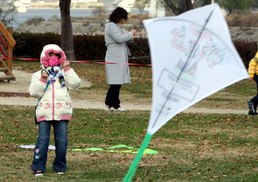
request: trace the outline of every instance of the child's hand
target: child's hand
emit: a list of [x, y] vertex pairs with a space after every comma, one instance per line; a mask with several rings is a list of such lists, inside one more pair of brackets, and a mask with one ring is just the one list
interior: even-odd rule
[[63, 68], [71, 67], [70, 66], [70, 62], [69, 61], [65, 61], [64, 65], [63, 63]]
[[48, 74], [44, 71], [42, 71], [41, 74], [41, 78], [46, 80], [48, 78]]
[[254, 80], [254, 77], [249, 77], [248, 80], [250, 81]]

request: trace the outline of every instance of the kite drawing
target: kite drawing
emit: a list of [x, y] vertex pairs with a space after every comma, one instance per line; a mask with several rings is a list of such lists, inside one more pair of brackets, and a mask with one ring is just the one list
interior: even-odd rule
[[248, 79], [248, 73], [243, 63], [232, 42], [228, 27], [218, 4], [211, 4], [203, 7], [188, 11], [178, 16], [151, 19], [143, 21], [148, 37], [151, 55], [153, 88], [152, 89], [152, 107], [147, 132], [142, 144], [123, 181], [128, 182], [132, 179], [144, 151], [147, 147], [154, 133], [160, 129], [167, 122], [174, 116], [203, 99], [232, 84], [244, 79]]

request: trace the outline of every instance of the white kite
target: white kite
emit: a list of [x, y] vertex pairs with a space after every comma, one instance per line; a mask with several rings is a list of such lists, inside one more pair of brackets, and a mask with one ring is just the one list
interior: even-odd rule
[[127, 182], [131, 181], [141, 157], [153, 134], [157, 131], [168, 121], [174, 116], [184, 110], [208, 96], [236, 82], [249, 77], [245, 67], [232, 42], [227, 24], [221, 12], [220, 8], [216, 3], [186, 12], [178, 16], [152, 19], [142, 21], [147, 31], [152, 61], [153, 88], [152, 99], [152, 109], [148, 126], [148, 130], [142, 145], [128, 172], [123, 181]]

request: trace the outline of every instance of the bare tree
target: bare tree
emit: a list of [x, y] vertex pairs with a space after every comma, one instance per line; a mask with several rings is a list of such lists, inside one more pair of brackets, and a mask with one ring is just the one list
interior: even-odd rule
[[[192, 2], [192, 0], [178, 0], [177, 5], [178, 3], [178, 7], [176, 7], [174, 3], [173, 4], [172, 0], [164, 0], [165, 2], [175, 15], [178, 15], [183, 13], [189, 10], [193, 9], [193, 4], [197, 1], [199, 0], [196, 0]], [[203, 2], [201, 6], [207, 5], [212, 3], [210, 2], [213, 0], [203, 0]]]
[[17, 14], [16, 11], [16, 9], [14, 5], [15, 0], [3, 1], [4, 0], [0, 1], [0, 21], [2, 21], [2, 22], [5, 26], [9, 26], [9, 24], [17, 22], [15, 19], [15, 15]]
[[67, 59], [68, 60], [75, 60], [74, 46], [73, 37], [73, 33], [71, 20], [70, 15], [70, 8], [71, 0], [60, 0], [59, 3], [59, 5], [61, 13], [61, 47], [64, 51], [66, 53]]

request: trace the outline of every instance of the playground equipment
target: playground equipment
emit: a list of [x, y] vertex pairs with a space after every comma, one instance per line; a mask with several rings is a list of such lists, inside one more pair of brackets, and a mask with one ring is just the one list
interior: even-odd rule
[[14, 39], [13, 38], [13, 29], [12, 27], [8, 27], [6, 28], [0, 20], [0, 72], [4, 72], [6, 74], [3, 76], [0, 75], [0, 80], [7, 80], [9, 83], [11, 79], [12, 80], [15, 81], [16, 79], [12, 72], [12, 65], [13, 51], [13, 47], [14, 47], [16, 43]]

